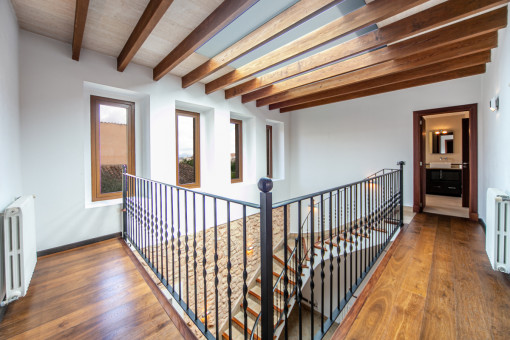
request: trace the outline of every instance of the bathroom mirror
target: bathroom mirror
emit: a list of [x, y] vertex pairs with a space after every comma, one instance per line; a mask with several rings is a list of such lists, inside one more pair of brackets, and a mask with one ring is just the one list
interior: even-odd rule
[[453, 153], [454, 147], [453, 140], [454, 142], [454, 136], [452, 131], [442, 130], [437, 131], [430, 131], [430, 138], [432, 142], [432, 153], [438, 154], [442, 154]]

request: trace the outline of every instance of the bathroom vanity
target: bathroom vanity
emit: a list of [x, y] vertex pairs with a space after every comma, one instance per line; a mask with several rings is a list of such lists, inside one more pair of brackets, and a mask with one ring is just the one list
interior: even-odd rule
[[462, 169], [445, 169], [428, 168], [426, 171], [426, 194], [461, 197], [462, 193]]

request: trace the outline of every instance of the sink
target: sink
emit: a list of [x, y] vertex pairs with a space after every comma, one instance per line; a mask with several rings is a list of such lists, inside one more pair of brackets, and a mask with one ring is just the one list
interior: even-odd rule
[[429, 166], [430, 168], [447, 169], [451, 169], [451, 163], [449, 162], [430, 162]]

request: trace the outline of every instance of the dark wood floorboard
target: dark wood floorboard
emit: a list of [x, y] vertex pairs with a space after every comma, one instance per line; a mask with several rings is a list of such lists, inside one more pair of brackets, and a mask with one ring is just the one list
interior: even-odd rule
[[181, 335], [128, 256], [119, 239], [114, 239], [39, 258], [27, 296], [9, 305], [4, 319], [0, 324], [0, 339], [159, 339], [182, 339]]
[[339, 339], [336, 334], [347, 334], [346, 339], [510, 339], [510, 276], [492, 270], [485, 249], [485, 235], [481, 226], [477, 223], [460, 218], [429, 214], [417, 214], [408, 227], [404, 230], [393, 254], [360, 310], [354, 322], [346, 326], [341, 325], [332, 338]]

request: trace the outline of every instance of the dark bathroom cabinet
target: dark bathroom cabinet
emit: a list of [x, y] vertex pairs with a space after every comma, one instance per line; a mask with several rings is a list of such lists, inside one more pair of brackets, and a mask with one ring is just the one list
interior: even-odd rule
[[426, 193], [428, 194], [461, 197], [462, 193], [462, 169], [426, 169]]

